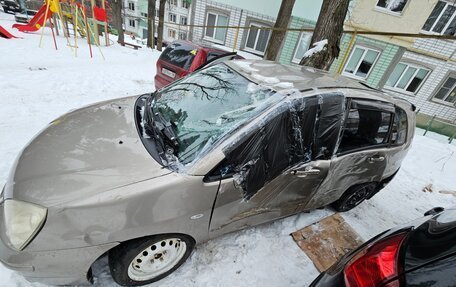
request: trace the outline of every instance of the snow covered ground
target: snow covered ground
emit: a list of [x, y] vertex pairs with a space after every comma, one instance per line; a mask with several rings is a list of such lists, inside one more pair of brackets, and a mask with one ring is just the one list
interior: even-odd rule
[[[148, 92], [154, 89], [155, 62], [160, 54], [144, 48], [137, 51], [116, 45], [102, 48], [106, 61], [102, 58], [98, 50], [94, 47], [94, 58], [90, 60], [88, 46], [81, 41], [77, 59], [67, 46], [63, 37], [58, 38], [58, 52], [54, 49], [50, 30], [45, 30], [42, 49], [38, 47], [40, 34], [24, 34], [12, 29], [13, 17], [0, 11], [0, 24], [14, 34], [24, 38], [10, 40], [0, 39], [0, 187], [4, 184], [11, 165], [18, 152], [42, 127], [63, 113], [87, 104], [107, 99]], [[268, 224], [227, 235], [198, 246], [189, 260], [175, 273], [152, 286], [306, 286], [319, 274], [310, 260], [296, 245], [289, 234], [333, 213], [329, 208], [291, 217]], [[351, 211], [343, 214], [346, 221], [365, 239], [393, 226], [415, 219], [431, 208], [437, 206], [449, 207], [456, 206], [456, 145], [447, 144], [445, 137], [433, 134], [426, 138], [418, 130], [412, 148], [396, 178], [378, 195]], [[20, 275], [0, 266], [0, 286], [44, 286], [29, 283]], [[105, 258], [95, 265], [95, 286], [117, 286], [110, 277]], [[433, 192], [424, 193], [422, 189], [429, 184], [433, 184]], [[454, 194], [444, 194], [439, 191], [452, 192]]]

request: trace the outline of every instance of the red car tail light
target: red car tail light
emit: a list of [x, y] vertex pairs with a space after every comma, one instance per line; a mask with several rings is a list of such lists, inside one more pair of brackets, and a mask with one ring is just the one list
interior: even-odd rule
[[[402, 233], [384, 239], [370, 246], [368, 246], [359, 252], [347, 265], [344, 271], [345, 283], [347, 287], [379, 287], [383, 283], [399, 274], [399, 264], [398, 260], [400, 247], [407, 233]], [[385, 286], [390, 287], [399, 287], [399, 281], [392, 281]]]

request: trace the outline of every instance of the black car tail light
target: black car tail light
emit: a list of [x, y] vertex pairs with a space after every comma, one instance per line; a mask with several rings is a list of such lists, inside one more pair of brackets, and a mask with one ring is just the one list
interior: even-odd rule
[[[402, 243], [407, 234], [408, 233], [401, 233], [386, 238], [367, 246], [356, 254], [345, 267], [344, 272], [345, 283], [347, 287], [376, 287], [380, 286], [389, 280], [399, 275], [399, 251]], [[383, 286], [390, 287], [399, 287], [399, 281], [393, 281]]]

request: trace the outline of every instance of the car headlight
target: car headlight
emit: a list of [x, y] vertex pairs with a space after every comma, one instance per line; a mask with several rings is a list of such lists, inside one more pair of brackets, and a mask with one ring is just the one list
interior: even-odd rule
[[4, 215], [6, 234], [12, 247], [18, 250], [22, 250], [33, 239], [44, 223], [47, 213], [47, 209], [38, 205], [11, 199], [7, 199], [4, 203]]

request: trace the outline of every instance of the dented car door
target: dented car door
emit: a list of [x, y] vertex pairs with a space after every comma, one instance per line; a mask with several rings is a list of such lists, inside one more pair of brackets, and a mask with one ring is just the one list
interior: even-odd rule
[[315, 207], [329, 204], [340, 198], [344, 192], [353, 186], [361, 184], [370, 184], [374, 185], [382, 180], [387, 164], [387, 159], [389, 152], [389, 141], [395, 108], [393, 104], [384, 102], [360, 99], [353, 98], [348, 104], [345, 121], [339, 145], [335, 155], [332, 159], [328, 179], [323, 184], [324, 191], [312, 199], [310, 206]]
[[344, 97], [340, 94], [326, 94], [309, 97], [292, 99], [277, 108], [263, 125], [249, 134], [245, 139], [226, 150], [226, 158], [215, 170], [211, 177], [206, 177], [207, 182], [219, 180], [219, 188], [210, 225], [210, 237], [266, 222], [301, 211], [314, 194], [318, 191], [320, 184], [326, 178], [329, 168], [331, 155], [335, 147], [340, 129], [340, 124], [343, 114]]

